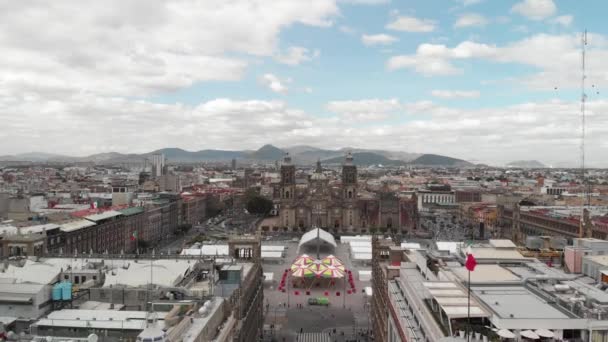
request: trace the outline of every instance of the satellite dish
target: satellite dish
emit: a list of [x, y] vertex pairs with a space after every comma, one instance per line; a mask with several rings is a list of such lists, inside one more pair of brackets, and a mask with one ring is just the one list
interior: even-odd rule
[[94, 334], [90, 334], [87, 338], [87, 341], [90, 342], [97, 342], [98, 340], [98, 335]]

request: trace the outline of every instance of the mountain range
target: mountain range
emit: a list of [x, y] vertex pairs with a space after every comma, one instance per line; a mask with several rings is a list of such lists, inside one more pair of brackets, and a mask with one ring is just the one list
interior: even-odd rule
[[469, 166], [474, 165], [464, 160], [439, 155], [410, 153], [406, 152], [353, 148], [348, 147], [332, 150], [303, 145], [281, 148], [268, 144], [256, 150], [221, 150], [209, 149], [197, 151], [189, 151], [178, 148], [165, 148], [142, 154], [126, 154], [114, 152], [95, 154], [83, 157], [77, 157], [55, 154], [34, 152], [14, 155], [0, 156], [0, 161], [62, 162], [89, 162], [100, 164], [139, 162], [149, 159], [151, 155], [160, 153], [164, 154], [168, 162], [177, 163], [220, 162], [227, 162], [233, 159], [237, 159], [241, 162], [273, 162], [282, 159], [285, 154], [289, 153], [296, 164], [313, 165], [318, 159], [327, 164], [338, 164], [343, 163], [346, 152], [352, 152], [355, 165], [408, 165], [406, 164], [437, 166]]

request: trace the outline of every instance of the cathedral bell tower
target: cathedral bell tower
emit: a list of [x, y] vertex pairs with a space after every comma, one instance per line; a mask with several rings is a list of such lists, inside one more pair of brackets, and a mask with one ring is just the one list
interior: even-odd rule
[[342, 168], [342, 177], [343, 199], [347, 202], [355, 202], [357, 195], [357, 169], [353, 162], [353, 157], [350, 152], [345, 156], [345, 161]]
[[292, 162], [291, 158], [287, 152], [284, 157], [280, 169], [281, 180], [280, 183], [280, 219], [283, 227], [287, 228], [291, 228], [295, 226], [295, 215], [294, 202], [296, 186], [295, 175], [295, 166]]
[[358, 220], [356, 214], [355, 207], [357, 196], [357, 169], [353, 162], [353, 157], [350, 152], [345, 156], [345, 161], [342, 167], [342, 189], [343, 203], [342, 218], [343, 228], [349, 231], [353, 231], [358, 224]]

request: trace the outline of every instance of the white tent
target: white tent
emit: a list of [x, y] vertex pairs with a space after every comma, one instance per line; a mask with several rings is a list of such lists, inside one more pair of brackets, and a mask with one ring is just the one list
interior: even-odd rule
[[372, 254], [370, 253], [359, 253], [353, 255], [353, 259], [357, 261], [367, 261], [372, 259]]
[[331, 247], [335, 248], [337, 245], [333, 236], [329, 233], [320, 228], [316, 228], [307, 232], [301, 237], [298, 248], [300, 248], [304, 245], [316, 245], [318, 238], [322, 244], [330, 245]]
[[370, 270], [360, 270], [358, 271], [359, 275], [359, 280], [362, 281], [370, 281], [372, 276], [372, 271]]
[[367, 241], [371, 243], [372, 237], [371, 235], [366, 235], [360, 236], [362, 235], [359, 235], [355, 236], [342, 236], [340, 237], [340, 241], [343, 243], [349, 243], [355, 241]]
[[403, 242], [405, 243], [401, 243], [401, 248], [404, 249], [412, 249], [417, 250], [422, 249], [421, 245], [418, 243], [411, 243]]
[[261, 247], [261, 251], [279, 251], [281, 252], [285, 250], [285, 246], [275, 245], [262, 245]]
[[371, 241], [351, 241], [349, 244], [351, 248], [355, 247], [359, 247], [362, 246], [367, 247], [367, 246], [371, 247]]
[[372, 248], [371, 246], [367, 247], [368, 246], [364, 247], [362, 246], [360, 247], [355, 247], [351, 248], [351, 252], [353, 255], [356, 254], [362, 254], [360, 253], [371, 254], [372, 252]]
[[261, 251], [261, 255], [262, 259], [279, 259], [283, 258], [283, 252], [279, 251], [263, 251], [265, 250]]

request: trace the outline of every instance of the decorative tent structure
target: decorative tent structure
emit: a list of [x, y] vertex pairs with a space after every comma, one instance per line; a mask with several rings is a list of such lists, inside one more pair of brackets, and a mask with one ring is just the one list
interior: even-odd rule
[[292, 277], [303, 278], [329, 278], [333, 279], [338, 278], [344, 278], [345, 274], [345, 267], [341, 260], [332, 255], [322, 259], [315, 259], [305, 254], [303, 254], [296, 258], [290, 268]]
[[299, 244], [298, 249], [300, 250], [304, 247], [313, 246], [330, 247], [333, 251], [337, 246], [336, 241], [332, 235], [326, 231], [320, 228], [315, 228], [302, 235]]

